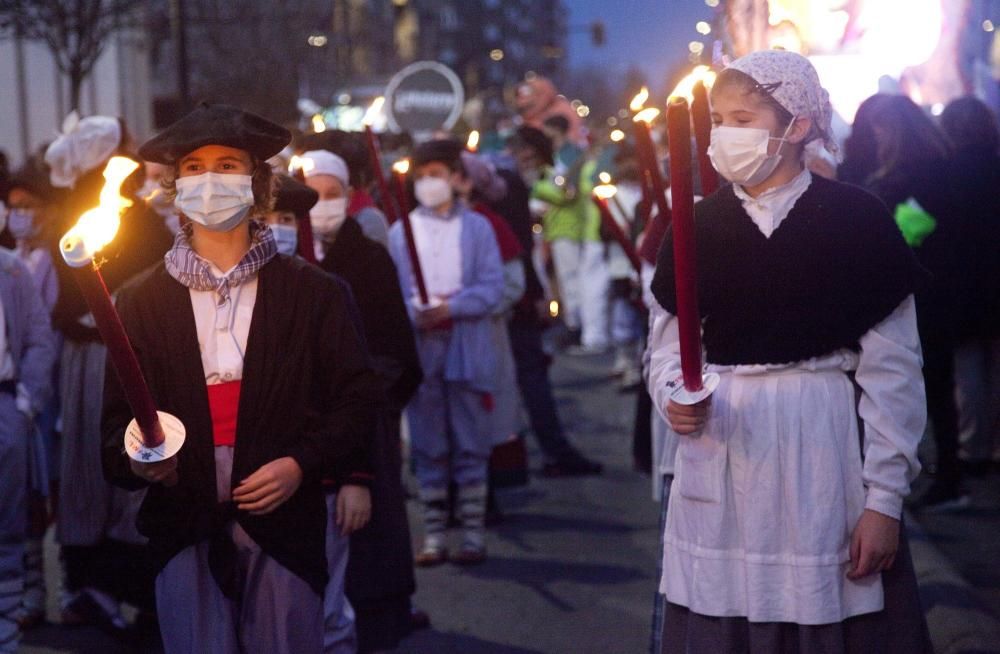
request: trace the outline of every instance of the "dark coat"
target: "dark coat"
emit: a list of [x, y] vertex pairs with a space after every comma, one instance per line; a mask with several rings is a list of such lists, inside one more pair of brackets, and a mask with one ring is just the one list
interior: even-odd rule
[[388, 403], [380, 413], [379, 426], [372, 453], [375, 476], [371, 485], [373, 509], [370, 523], [351, 537], [351, 550], [346, 579], [346, 592], [351, 602], [362, 603], [385, 598], [411, 595], [415, 589], [409, 528], [405, 504], [405, 495], [400, 476], [402, 466], [399, 431], [400, 413], [416, 391], [423, 377], [414, 336], [398, 281], [395, 265], [384, 247], [364, 236], [359, 225], [353, 219], [347, 219], [320, 265], [324, 270], [337, 275], [350, 286], [360, 312], [368, 347], [386, 392]]
[[[322, 593], [328, 576], [325, 553], [325, 507], [321, 478], [342, 479], [353, 471], [372, 438], [381, 391], [360, 337], [350, 318], [346, 291], [334, 279], [303, 261], [279, 255], [261, 268], [245, 358], [232, 475], [234, 486], [268, 462], [287, 456], [293, 457], [305, 473], [301, 487], [288, 501], [268, 515], [237, 514], [237, 521], [268, 555]], [[171, 488], [151, 484], [138, 516], [138, 531], [148, 537], [158, 570], [183, 548], [210, 539], [219, 530], [212, 425], [189, 290], [172, 278], [162, 263], [128, 285], [117, 300], [121, 317], [157, 406], [183, 420], [188, 436], [178, 456], [179, 483]], [[114, 372], [108, 370], [102, 424], [104, 469], [107, 480], [129, 490], [147, 485], [131, 473], [122, 445], [123, 433], [132, 416]]]

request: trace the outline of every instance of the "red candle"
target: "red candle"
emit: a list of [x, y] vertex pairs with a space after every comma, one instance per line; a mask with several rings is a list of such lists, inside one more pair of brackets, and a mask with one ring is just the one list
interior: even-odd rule
[[124, 328], [114, 307], [102, 276], [97, 266], [86, 266], [75, 270], [75, 277], [95, 321], [98, 330], [107, 349], [107, 354], [116, 371], [130, 407], [141, 431], [144, 444], [148, 448], [155, 448], [164, 443], [165, 436], [158, 417], [156, 407]]
[[691, 164], [690, 117], [686, 99], [676, 98], [668, 104], [667, 119], [670, 159], [676, 299], [679, 328], [681, 362], [684, 387], [691, 392], [702, 390], [702, 363], [701, 324], [697, 298], [694, 219], [693, 185]]
[[[625, 253], [637, 273], [641, 274], [641, 262], [635, 248], [611, 213], [607, 198], [613, 195], [614, 187], [601, 185], [597, 187], [592, 196], [593, 201], [599, 210], [603, 226], [609, 232]], [[606, 192], [601, 189], [607, 188]]]
[[[298, 243], [298, 255], [310, 263], [318, 264], [315, 253], [311, 222], [307, 215], [306, 219], [297, 221]], [[305, 180], [304, 169], [300, 166], [293, 168], [293, 176], [300, 182], [304, 184]]]
[[422, 305], [426, 307], [430, 304], [430, 300], [422, 270], [413, 232], [410, 217], [408, 211], [401, 216], [407, 246], [412, 268], [412, 272], [417, 288], [419, 297]]
[[693, 100], [691, 109], [698, 159], [702, 194], [705, 198], [710, 195], [717, 189], [719, 184], [717, 172], [714, 168], [708, 155], [708, 149], [710, 142], [711, 126], [710, 107], [707, 91], [702, 81], [698, 81], [693, 88]]
[[395, 221], [397, 217], [389, 191], [389, 187], [382, 168], [377, 139], [370, 125], [365, 124], [365, 132], [370, 160], [381, 200], [383, 210], [390, 224]]
[[637, 116], [634, 125], [638, 156], [641, 168], [648, 178], [653, 198], [658, 210], [657, 220], [661, 220], [660, 216], [669, 217], [670, 211], [667, 203], [665, 191], [666, 187], [663, 179], [659, 162], [651, 135], [649, 123]]
[[407, 178], [410, 164], [408, 159], [403, 159], [393, 164], [393, 179], [395, 183], [396, 199], [401, 215], [408, 215], [412, 209], [409, 200], [409, 195], [407, 187]]

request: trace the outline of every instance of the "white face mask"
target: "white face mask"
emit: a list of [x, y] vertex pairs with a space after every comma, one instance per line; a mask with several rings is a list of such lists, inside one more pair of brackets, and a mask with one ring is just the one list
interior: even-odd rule
[[327, 200], [319, 200], [310, 211], [310, 221], [314, 234], [321, 237], [328, 236], [337, 232], [346, 219], [347, 197]]
[[269, 226], [275, 239], [278, 253], [294, 256], [297, 252], [298, 240], [298, 231], [295, 226], [280, 224], [270, 224]]
[[207, 172], [194, 176], [177, 178], [176, 182], [177, 194], [175, 201], [176, 208], [193, 221], [212, 231], [227, 232], [238, 226], [247, 216], [254, 203], [251, 175], [223, 174]]
[[451, 184], [447, 180], [436, 177], [424, 177], [417, 180], [414, 185], [414, 190], [416, 198], [421, 205], [427, 208], [435, 209], [451, 200], [453, 196]]
[[[35, 235], [36, 231], [34, 223], [35, 213], [34, 209], [25, 209], [11, 208], [7, 215], [7, 219], [9, 230], [14, 239], [19, 241], [30, 238]], [[4, 228], [0, 225], [0, 232]]]
[[794, 118], [780, 138], [771, 137], [767, 129], [721, 126], [712, 127], [708, 153], [714, 167], [722, 176], [731, 182], [743, 186], [756, 186], [765, 181], [775, 170], [781, 159], [780, 148], [772, 155], [767, 154], [770, 140], [786, 141], [788, 132], [794, 123]]

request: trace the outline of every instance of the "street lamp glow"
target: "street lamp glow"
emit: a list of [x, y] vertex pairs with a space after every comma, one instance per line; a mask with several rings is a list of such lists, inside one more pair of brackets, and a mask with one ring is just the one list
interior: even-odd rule
[[611, 141], [616, 143], [624, 140], [626, 135], [621, 129], [616, 129], [611, 131], [609, 137]]
[[310, 46], [317, 47], [322, 47], [328, 44], [328, 39], [325, 35], [319, 34], [308, 36], [307, 42]]
[[498, 62], [504, 59], [505, 54], [502, 49], [497, 48], [490, 51], [489, 55], [492, 60]]
[[705, 21], [700, 21], [696, 23], [695, 28], [697, 32], [703, 35], [707, 35], [711, 33], [711, 27], [709, 23]]
[[995, 28], [995, 25], [991, 19], [985, 19], [982, 24], [983, 30], [987, 32], [994, 32]]
[[719, 0], [705, 0], [705, 4], [709, 7], [710, 7], [714, 8], [718, 6], [719, 2]]
[[689, 44], [689, 51], [693, 54], [701, 54], [704, 49], [704, 44], [698, 41], [691, 41]]
[[589, 115], [590, 111], [589, 107], [586, 105], [581, 105], [576, 108], [576, 112], [581, 118], [585, 118]]

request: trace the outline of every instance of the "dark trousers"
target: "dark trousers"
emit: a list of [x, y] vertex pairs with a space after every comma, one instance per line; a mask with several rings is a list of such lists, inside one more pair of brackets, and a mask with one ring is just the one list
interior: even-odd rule
[[944, 336], [938, 337], [933, 332], [921, 337], [924, 361], [924, 376], [926, 391], [928, 417], [932, 426], [937, 453], [937, 475], [940, 480], [951, 483], [957, 482], [961, 476], [958, 458], [958, 414], [955, 396], [954, 346], [950, 338]]
[[542, 328], [536, 320], [519, 317], [509, 322], [509, 336], [516, 368], [517, 381], [533, 431], [546, 459], [554, 462], [575, 452], [565, 436], [556, 408], [548, 373], [548, 358], [542, 347]]

